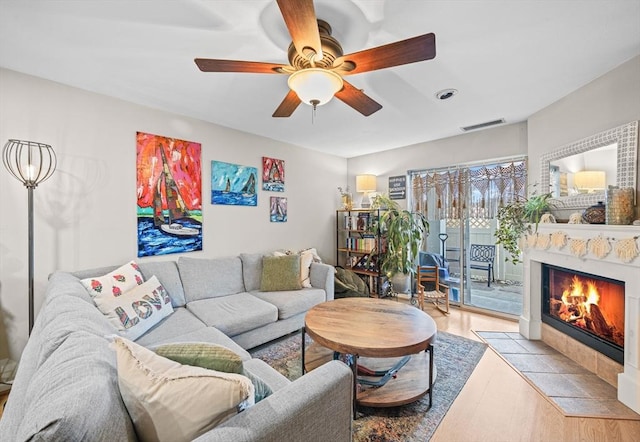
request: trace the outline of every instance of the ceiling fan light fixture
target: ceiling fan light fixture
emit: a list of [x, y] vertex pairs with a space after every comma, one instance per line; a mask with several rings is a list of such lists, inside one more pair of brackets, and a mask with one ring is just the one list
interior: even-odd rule
[[341, 76], [332, 71], [319, 68], [309, 68], [297, 71], [290, 75], [288, 81], [289, 88], [295, 92], [300, 100], [302, 102], [315, 107], [329, 102], [334, 95], [343, 88], [343, 81]]

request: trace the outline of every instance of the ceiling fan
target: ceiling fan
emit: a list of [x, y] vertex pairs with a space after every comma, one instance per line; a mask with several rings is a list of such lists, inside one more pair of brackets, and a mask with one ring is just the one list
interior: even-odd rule
[[288, 83], [290, 90], [273, 114], [272, 117], [290, 117], [301, 102], [311, 105], [315, 108], [328, 102], [334, 96], [366, 117], [381, 109], [381, 105], [345, 80], [346, 76], [435, 58], [435, 35], [431, 33], [345, 55], [339, 42], [331, 36], [331, 26], [326, 22], [316, 18], [313, 0], [276, 0], [292, 39], [288, 52], [289, 65], [260, 62], [195, 58], [195, 63], [202, 72], [226, 72], [280, 74], [289, 75]]

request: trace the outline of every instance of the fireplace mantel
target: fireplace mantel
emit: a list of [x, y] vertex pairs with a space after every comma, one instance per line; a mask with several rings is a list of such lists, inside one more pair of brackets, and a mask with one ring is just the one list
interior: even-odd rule
[[537, 233], [522, 239], [524, 272], [524, 293], [523, 312], [519, 321], [520, 333], [528, 339], [537, 340], [542, 339], [541, 301], [541, 264], [545, 263], [607, 277], [625, 282], [625, 326], [624, 371], [618, 375], [618, 400], [640, 414], [640, 277], [640, 226], [628, 226], [565, 224], [558, 224], [540, 224]]

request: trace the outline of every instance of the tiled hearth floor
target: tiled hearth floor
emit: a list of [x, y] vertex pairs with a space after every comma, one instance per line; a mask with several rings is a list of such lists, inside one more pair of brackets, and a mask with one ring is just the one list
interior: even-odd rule
[[477, 331], [476, 334], [482, 339], [526, 379], [537, 390], [544, 395], [566, 416], [640, 420], [640, 416], [617, 400], [617, 392], [616, 388], [541, 341], [531, 341], [516, 333], [490, 332]]

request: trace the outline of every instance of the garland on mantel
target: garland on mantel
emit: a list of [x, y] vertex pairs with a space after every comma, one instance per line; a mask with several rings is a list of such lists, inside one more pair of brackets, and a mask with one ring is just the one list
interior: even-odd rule
[[640, 236], [635, 236], [627, 238], [620, 238], [606, 237], [601, 234], [593, 238], [577, 238], [569, 237], [564, 231], [557, 231], [550, 234], [536, 233], [525, 235], [525, 238], [519, 244], [525, 248], [535, 248], [541, 250], [545, 250], [552, 246], [558, 250], [567, 246], [570, 253], [579, 258], [581, 258], [589, 253], [599, 259], [603, 259], [613, 251], [618, 259], [626, 263], [633, 261], [640, 253], [637, 242]]

